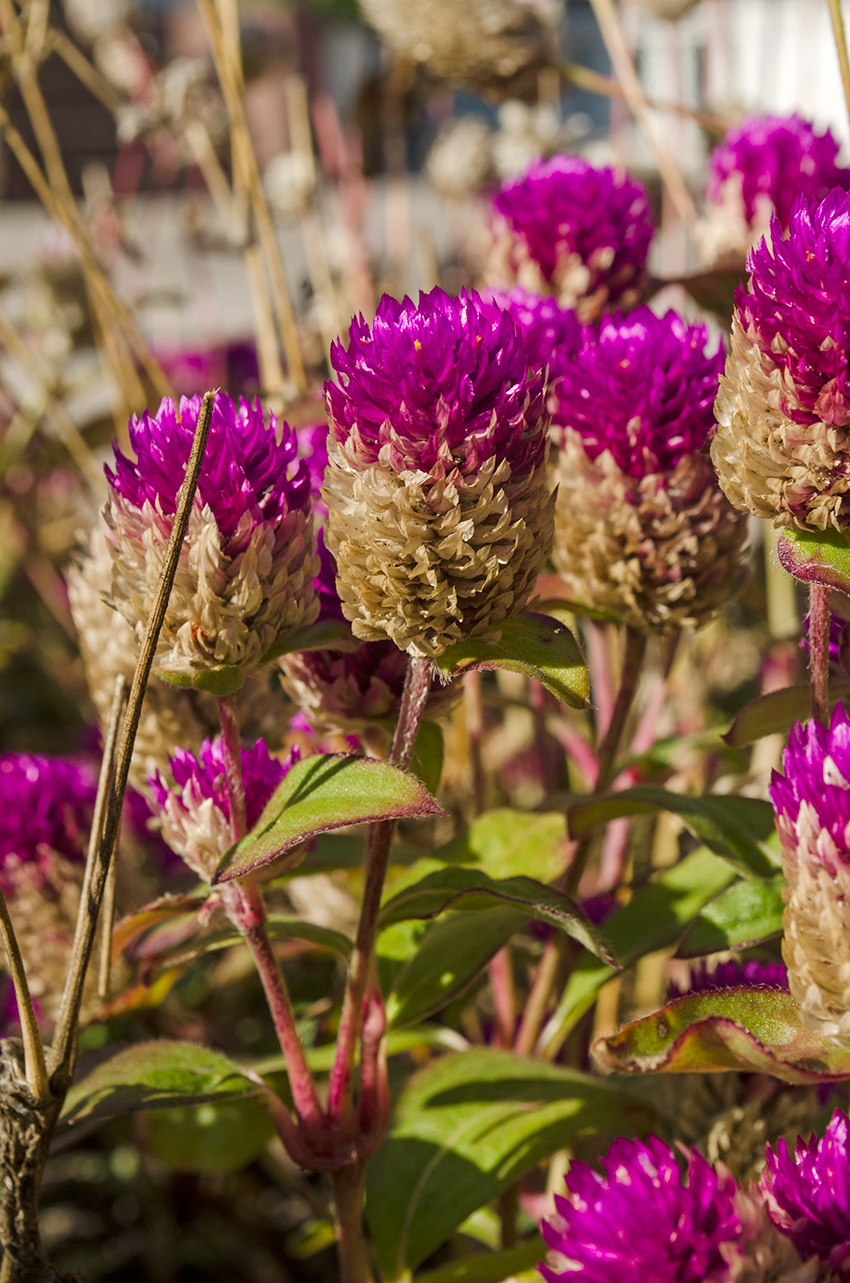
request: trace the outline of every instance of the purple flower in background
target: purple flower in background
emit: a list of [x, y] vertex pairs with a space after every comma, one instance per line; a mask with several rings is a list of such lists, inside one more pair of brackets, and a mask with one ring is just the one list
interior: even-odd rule
[[729, 131], [712, 153], [709, 162], [708, 199], [715, 204], [723, 204], [727, 186], [731, 181], [742, 203], [744, 217], [749, 226], [766, 225], [774, 213], [783, 232], [788, 228], [792, 207], [798, 196], [820, 200], [834, 187], [850, 188], [850, 170], [836, 163], [840, 145], [829, 129], [819, 134], [812, 123], [795, 114], [787, 117], [773, 116], [749, 117]]
[[722, 340], [713, 352], [708, 352], [708, 328], [701, 324], [689, 325], [672, 310], [660, 317], [644, 306], [627, 316], [604, 318], [598, 329], [585, 329], [582, 344], [553, 364], [558, 378], [554, 396], [553, 424], [556, 429], [570, 428], [580, 435], [585, 452], [592, 460], [608, 449], [620, 469], [636, 480], [650, 473], [670, 471], [685, 457], [702, 449], [714, 427], [713, 405], [724, 362]]
[[327, 517], [327, 508], [322, 498], [321, 490], [327, 465], [328, 454], [327, 450], [328, 426], [325, 420], [297, 428], [295, 432], [299, 457], [306, 464], [309, 476], [310, 491], [312, 496], [314, 514], [322, 520]]
[[[259, 402], [235, 404], [228, 396], [218, 393], [194, 506], [160, 641], [157, 663], [166, 671], [191, 678], [219, 667], [246, 669], [257, 665], [276, 641], [314, 619], [318, 610], [311, 583], [317, 570], [308, 466], [298, 458], [296, 434], [271, 416], [266, 424]], [[163, 401], [156, 415], [132, 419], [129, 430], [135, 463], [115, 447], [115, 471], [106, 468], [111, 493], [105, 512], [113, 561], [113, 598], [125, 617], [139, 628], [145, 625], [153, 599], [201, 404], [198, 398]]]
[[561, 307], [553, 298], [531, 293], [519, 286], [507, 291], [487, 291], [486, 296], [502, 308], [509, 311], [519, 326], [525, 343], [528, 364], [533, 368], [549, 367], [550, 379], [560, 363], [575, 356], [586, 333], [574, 310]]
[[840, 702], [835, 708], [828, 728], [815, 719], [793, 727], [783, 759], [784, 776], [774, 771], [770, 788], [782, 849], [783, 870], [788, 884], [784, 917], [783, 956], [787, 964], [792, 995], [800, 1005], [805, 1023], [825, 1036], [846, 1041], [850, 1036], [850, 928], [847, 915], [850, 902], [850, 717]]
[[494, 215], [491, 250], [485, 272], [488, 284], [501, 289], [517, 284], [539, 294], [553, 294], [564, 307], [575, 307], [582, 321], [594, 321], [608, 307], [632, 308], [638, 301], [647, 281], [647, 259], [654, 228], [649, 200], [643, 186], [616, 169], [595, 167], [581, 157], [561, 155], [534, 163], [521, 179], [505, 184], [493, 200]]
[[730, 1175], [715, 1171], [697, 1151], [686, 1150], [686, 1172], [674, 1150], [652, 1135], [644, 1142], [623, 1137], [614, 1142], [602, 1164], [604, 1175], [582, 1161], [572, 1162], [566, 1179], [567, 1196], [555, 1196], [556, 1215], [540, 1227], [548, 1246], [556, 1255], [552, 1263], [539, 1266], [547, 1283], [566, 1283], [576, 1277], [591, 1283], [729, 1283], [731, 1276], [728, 1259], [741, 1235], [741, 1223], [735, 1204], [736, 1186]]
[[801, 198], [792, 209], [786, 240], [778, 219], [772, 222], [770, 235], [750, 252], [750, 283], [738, 287], [730, 353], [716, 406], [719, 427], [712, 444], [712, 456], [724, 490], [734, 505], [755, 515], [810, 529], [843, 528], [850, 520], [850, 266], [850, 194], [836, 188], [818, 205]]
[[[832, 675], [843, 680], [847, 680], [848, 672], [842, 659], [842, 640], [849, 621], [831, 611], [829, 622], [829, 664]], [[803, 634], [800, 641], [800, 648], [808, 659], [810, 651], [809, 636], [809, 615], [805, 614], [802, 621]]]
[[330, 430], [324, 495], [330, 512], [325, 537], [337, 563], [337, 590], [356, 637], [369, 641], [390, 638], [399, 648], [418, 656], [436, 656], [452, 643], [473, 636], [496, 636], [499, 625], [525, 605], [551, 545], [552, 508], [545, 468], [547, 445], [546, 379], [543, 371], [529, 368], [522, 333], [510, 313], [466, 290], [453, 299], [438, 287], [418, 301], [382, 298], [371, 326], [360, 316], [351, 321], [349, 347], [334, 343], [330, 357], [340, 382], [325, 384]]
[[57, 758], [22, 753], [0, 755], [0, 887], [8, 894], [10, 885], [3, 872], [15, 862], [41, 864], [55, 853], [73, 862], [84, 862], [96, 792], [96, 776], [88, 766]]
[[815, 1256], [831, 1267], [830, 1277], [841, 1283], [850, 1282], [850, 1126], [846, 1113], [835, 1111], [824, 1136], [820, 1141], [813, 1134], [807, 1144], [799, 1137], [793, 1156], [785, 1139], [779, 1139], [775, 1153], [768, 1145], [761, 1187], [769, 1214], [776, 1225], [789, 1236], [803, 1259]]
[[719, 963], [710, 970], [704, 962], [693, 968], [687, 985], [673, 985], [672, 995], [677, 997], [727, 988], [761, 986], [788, 989], [787, 969], [780, 961], [764, 962], [754, 959], [743, 961], [734, 959]]
[[[222, 855], [232, 844], [231, 814], [226, 784], [223, 744], [220, 737], [203, 742], [198, 757], [179, 748], [170, 761], [176, 791], [159, 771], [148, 778], [154, 804], [159, 810], [163, 836], [168, 844], [204, 879], [211, 877]], [[283, 762], [271, 756], [264, 742], [259, 739], [252, 748], [242, 750], [242, 771], [246, 802], [246, 818], [249, 829], [256, 823], [278, 784], [301, 756], [296, 747]]]
[[712, 408], [723, 361], [722, 349], [707, 351], [708, 333], [704, 325], [689, 325], [671, 310], [662, 317], [643, 307], [628, 315], [603, 318], [598, 327], [585, 329], [582, 343], [573, 355], [561, 349], [552, 364], [553, 437], [560, 448], [554, 472], [558, 486], [553, 563], [575, 599], [594, 609], [613, 612], [626, 623], [646, 631], [663, 631], [677, 625], [696, 626], [711, 617], [739, 583], [746, 524], [720, 492], [704, 446], [715, 423]]

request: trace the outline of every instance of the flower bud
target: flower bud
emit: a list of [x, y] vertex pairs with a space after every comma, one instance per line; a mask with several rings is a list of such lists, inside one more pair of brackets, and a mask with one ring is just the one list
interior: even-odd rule
[[542, 372], [528, 370], [521, 334], [510, 315], [472, 292], [452, 298], [437, 288], [416, 304], [384, 296], [371, 327], [361, 317], [353, 319], [348, 349], [336, 343], [331, 357], [341, 383], [325, 385], [331, 431], [324, 494], [329, 510], [326, 541], [337, 562], [337, 586], [343, 612], [356, 636], [364, 640], [389, 639], [414, 656], [436, 656], [453, 643], [471, 637], [498, 637], [500, 624], [524, 608], [551, 545], [553, 500], [546, 487], [546, 382]]
[[777, 218], [772, 222], [770, 235], [749, 254], [750, 282], [737, 290], [730, 351], [715, 408], [719, 426], [710, 450], [724, 492], [736, 508], [798, 529], [844, 529], [850, 522], [850, 292], [850, 193], [835, 188], [818, 206], [801, 199], [792, 209], [787, 240]]
[[704, 623], [727, 600], [740, 576], [746, 524], [720, 492], [704, 447], [713, 424], [712, 407], [723, 353], [706, 354], [707, 332], [703, 325], [689, 326], [671, 311], [661, 318], [644, 307], [627, 317], [604, 319], [599, 329], [587, 330], [576, 353], [556, 353], [553, 362], [553, 437], [561, 447], [552, 472], [558, 484], [553, 563], [577, 601], [594, 609], [609, 612], [635, 628], [653, 632]]
[[837, 704], [828, 728], [815, 719], [793, 727], [783, 759], [784, 776], [774, 771], [770, 789], [782, 846], [782, 864], [786, 879], [783, 948], [791, 992], [801, 1008], [806, 1025], [829, 1038], [850, 1042], [850, 718], [844, 706]]
[[[217, 668], [248, 670], [259, 665], [275, 642], [314, 620], [318, 609], [312, 583], [316, 562], [307, 467], [298, 461], [295, 434], [273, 418], [266, 426], [259, 403], [240, 402], [238, 407], [221, 392], [215, 399], [205, 457], [155, 660], [163, 672], [193, 683]], [[115, 472], [106, 469], [111, 491], [105, 512], [113, 563], [112, 590], [115, 604], [141, 638], [155, 596], [200, 409], [201, 398], [181, 399], [179, 406], [165, 398], [155, 417], [146, 414], [130, 423], [130, 439], [137, 456], [135, 464], [115, 448]]]
[[534, 164], [522, 178], [504, 185], [494, 199], [490, 249], [484, 274], [487, 285], [506, 290], [517, 284], [534, 293], [554, 296], [563, 308], [575, 307], [581, 322], [595, 321], [603, 311], [615, 307], [626, 309], [636, 306], [647, 284], [647, 259], [654, 225], [648, 197], [642, 186], [621, 172], [608, 168], [596, 168], [580, 157], [558, 155]]

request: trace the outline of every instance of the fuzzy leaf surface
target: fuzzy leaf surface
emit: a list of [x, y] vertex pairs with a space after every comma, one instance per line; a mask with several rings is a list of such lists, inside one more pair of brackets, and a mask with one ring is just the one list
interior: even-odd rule
[[[807, 720], [811, 713], [811, 691], [809, 685], [798, 685], [775, 690], [757, 699], [742, 709], [734, 719], [729, 730], [723, 737], [724, 741], [733, 748], [745, 747], [771, 734], [782, 733], [786, 738], [794, 722]], [[830, 708], [850, 694], [850, 684], [830, 681]]]
[[593, 1048], [594, 1057], [608, 1070], [636, 1074], [652, 1072], [701, 1072], [734, 1071], [763, 1073], [795, 1085], [844, 1080], [850, 1076], [850, 1047], [839, 1047], [804, 1027], [799, 1006], [788, 992], [763, 986], [748, 986], [687, 995], [668, 1004], [658, 1012], [630, 1024], [611, 1037], [598, 1039]]
[[784, 529], [777, 538], [776, 549], [779, 562], [786, 571], [798, 580], [819, 583], [836, 589], [846, 595], [850, 595], [850, 544], [844, 533], [835, 530], [811, 531]]
[[492, 878], [507, 878], [525, 874], [541, 881], [554, 881], [563, 871], [567, 863], [568, 843], [566, 820], [563, 812], [526, 812], [510, 808], [498, 808], [483, 814], [473, 821], [469, 828], [452, 839], [435, 853], [435, 858], [449, 864], [476, 865]]
[[616, 957], [604, 936], [585, 917], [576, 903], [568, 896], [533, 879], [521, 876], [498, 880], [490, 878], [480, 870], [461, 867], [448, 867], [433, 872], [391, 898], [382, 908], [379, 923], [383, 928], [401, 920], [434, 918], [449, 908], [468, 909], [491, 907], [494, 901], [514, 906], [524, 911], [525, 915], [550, 924], [569, 935], [598, 957], [616, 966]]
[[590, 693], [588, 672], [578, 642], [568, 627], [549, 616], [532, 612], [528, 612], [505, 622], [501, 627], [501, 639], [497, 644], [471, 639], [449, 646], [434, 662], [441, 671], [451, 675], [474, 669], [508, 669], [536, 679], [564, 703], [575, 708], [586, 708]]
[[567, 814], [572, 837], [581, 838], [597, 827], [621, 817], [666, 811], [679, 815], [692, 833], [712, 851], [726, 859], [745, 876], [765, 877], [775, 873], [780, 859], [769, 843], [777, 841], [773, 807], [762, 799], [725, 795], [709, 795], [694, 797], [679, 794], [651, 785], [645, 785], [606, 794], [570, 806]]
[[440, 808], [417, 778], [384, 762], [364, 757], [344, 755], [315, 755], [296, 763], [277, 787], [257, 823], [247, 835], [224, 854], [213, 881], [217, 884], [239, 878], [271, 863], [316, 835], [334, 829], [377, 820], [419, 817], [441, 814]]
[[119, 1049], [98, 1064], [69, 1090], [62, 1113], [62, 1122], [70, 1123], [89, 1118], [104, 1118], [138, 1110], [165, 1108], [255, 1095], [263, 1089], [248, 1078], [240, 1067], [221, 1053], [194, 1043], [161, 1040], [141, 1043]]
[[141, 1133], [144, 1146], [161, 1160], [178, 1170], [213, 1173], [236, 1171], [246, 1166], [257, 1157], [274, 1134], [274, 1126], [268, 1113], [258, 1101], [250, 1097], [236, 1100], [145, 1111], [141, 1121]]
[[586, 1136], [611, 1127], [628, 1132], [649, 1122], [641, 1106], [614, 1086], [575, 1071], [519, 1057], [508, 1051], [477, 1047], [461, 1054], [441, 1056], [407, 1081], [398, 1100], [390, 1132], [370, 1160], [367, 1179], [367, 1216], [384, 1277], [390, 1283], [403, 1277], [448, 1238], [473, 1211], [493, 1199], [546, 1157]]
[[786, 881], [781, 874], [769, 879], [744, 879], [734, 884], [704, 908], [694, 922], [678, 951], [678, 957], [692, 958], [723, 950], [738, 949], [757, 944], [781, 934], [784, 905], [781, 893]]

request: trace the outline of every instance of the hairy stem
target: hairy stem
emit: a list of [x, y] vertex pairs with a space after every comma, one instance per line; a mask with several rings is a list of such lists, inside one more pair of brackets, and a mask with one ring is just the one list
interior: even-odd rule
[[356, 1162], [332, 1174], [342, 1283], [372, 1283], [373, 1275], [362, 1225], [364, 1178], [364, 1164]]
[[809, 635], [809, 658], [812, 716], [826, 726], [829, 719], [829, 644], [830, 622], [830, 590], [827, 586], [812, 582], [810, 589]]
[[229, 802], [232, 834], [234, 842], [238, 842], [247, 832], [246, 801], [242, 770], [241, 737], [235, 694], [218, 698], [218, 708], [222, 737], [226, 787]]
[[[357, 1042], [361, 1026], [364, 999], [373, 953], [382, 892], [395, 830], [395, 821], [381, 821], [372, 826], [367, 849], [364, 894], [355, 944], [350, 964], [339, 1029], [336, 1055], [330, 1078], [329, 1095], [329, 1113], [347, 1131], [353, 1122], [352, 1077]], [[409, 764], [431, 683], [432, 669], [430, 660], [410, 657], [398, 720], [388, 760], [394, 765], [405, 769]]]

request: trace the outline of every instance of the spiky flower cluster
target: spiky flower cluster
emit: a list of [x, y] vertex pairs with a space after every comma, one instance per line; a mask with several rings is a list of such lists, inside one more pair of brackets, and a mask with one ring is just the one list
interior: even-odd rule
[[331, 359], [340, 381], [325, 386], [331, 432], [324, 495], [330, 512], [325, 537], [337, 563], [339, 597], [355, 636], [369, 641], [388, 637], [409, 654], [432, 657], [462, 638], [498, 635], [498, 625], [525, 605], [551, 545], [553, 504], [546, 487], [546, 385], [544, 373], [528, 369], [522, 336], [511, 315], [472, 292], [452, 298], [438, 288], [415, 303], [383, 297], [371, 326], [360, 316], [351, 322], [349, 348], [334, 344]]
[[[295, 434], [272, 417], [266, 425], [259, 403], [234, 403], [225, 394], [217, 394], [197, 493], [162, 631], [156, 663], [165, 671], [192, 679], [215, 668], [232, 667], [244, 670], [257, 666], [275, 641], [314, 619], [318, 609], [312, 583], [316, 562], [307, 467], [298, 461]], [[139, 633], [150, 612], [201, 405], [197, 398], [163, 401], [155, 417], [146, 414], [130, 423], [130, 440], [137, 458], [134, 463], [115, 448], [115, 471], [106, 469], [111, 491], [105, 512], [114, 564], [112, 586], [115, 603]]]
[[747, 118], [729, 131], [710, 157], [707, 192], [708, 214], [700, 229], [704, 256], [712, 262], [730, 254], [744, 255], [752, 244], [768, 230], [772, 216], [777, 218], [783, 233], [787, 231], [794, 202], [799, 196], [821, 201], [833, 187], [850, 188], [850, 170], [837, 164], [839, 143], [829, 129], [819, 134], [812, 123], [795, 114], [787, 117], [769, 116]]
[[741, 961], [733, 959], [721, 962], [710, 969], [703, 963], [693, 969], [686, 988], [679, 990], [679, 996], [686, 994], [695, 994], [724, 988], [762, 986], [784, 989], [788, 988], [787, 970], [781, 962], [762, 962], [756, 959]]
[[635, 307], [647, 283], [647, 259], [653, 232], [653, 221], [649, 201], [643, 187], [623, 173], [610, 168], [597, 168], [580, 157], [560, 155], [535, 163], [521, 179], [504, 185], [493, 201], [493, 225], [485, 278], [489, 285], [502, 289], [518, 284], [535, 293], [554, 296], [563, 307], [574, 307], [583, 323], [596, 319], [605, 309]]
[[554, 298], [530, 292], [518, 285], [507, 291], [486, 291], [485, 296], [510, 313], [520, 328], [525, 344], [528, 363], [532, 368], [549, 368], [551, 386], [561, 363], [575, 357], [584, 335], [584, 330], [574, 310], [560, 306]]
[[713, 425], [712, 405], [722, 364], [722, 352], [707, 353], [708, 336], [704, 325], [689, 326], [672, 311], [660, 317], [644, 306], [626, 317], [605, 318], [597, 329], [587, 329], [576, 355], [560, 355], [553, 385], [553, 435], [560, 448], [553, 475], [558, 484], [554, 563], [575, 597], [590, 607], [611, 612], [635, 627], [651, 631], [705, 622], [728, 597], [738, 577], [746, 527], [719, 490], [704, 447]]
[[828, 1278], [838, 1283], [850, 1283], [850, 1125], [846, 1114], [837, 1109], [820, 1141], [813, 1134], [808, 1143], [799, 1138], [792, 1156], [784, 1139], [779, 1141], [775, 1152], [768, 1145], [761, 1187], [769, 1213], [777, 1226], [789, 1236], [803, 1259], [814, 1256], [828, 1268]]
[[850, 394], [850, 194], [836, 188], [819, 205], [800, 200], [792, 211], [786, 240], [777, 219], [771, 224], [771, 235], [749, 255], [750, 282], [737, 290], [731, 347], [716, 406], [719, 427], [710, 449], [723, 489], [736, 508], [803, 529], [845, 528], [850, 522]]
[[783, 954], [788, 968], [790, 989], [801, 1008], [806, 1024], [827, 1036], [850, 1042], [850, 718], [843, 705], [837, 704], [828, 728], [815, 719], [793, 727], [783, 759], [784, 776], [774, 772], [770, 789], [783, 851], [783, 869], [788, 885], [785, 896]]
[[[218, 738], [203, 741], [198, 756], [178, 748], [169, 764], [176, 788], [172, 787], [160, 771], [151, 776], [149, 783], [155, 805], [158, 809], [163, 838], [202, 879], [208, 880], [216, 869], [222, 855], [233, 843], [230, 802], [227, 789], [223, 742]], [[259, 740], [252, 748], [241, 750], [242, 773], [246, 802], [246, 818], [249, 829], [256, 823], [275, 789], [299, 756], [297, 748], [284, 762], [271, 757], [264, 742]]]

